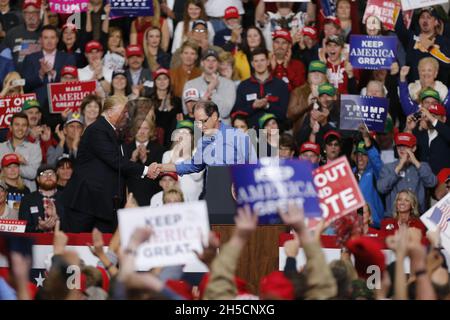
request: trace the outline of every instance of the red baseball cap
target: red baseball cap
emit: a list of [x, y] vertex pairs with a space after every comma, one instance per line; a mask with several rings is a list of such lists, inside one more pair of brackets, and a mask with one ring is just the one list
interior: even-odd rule
[[89, 53], [93, 51], [94, 50], [103, 51], [103, 47], [100, 42], [93, 40], [87, 43], [85, 47], [85, 53]]
[[32, 6], [38, 9], [42, 8], [41, 7], [41, 1], [39, 0], [25, 0], [23, 3], [22, 8], [23, 10], [30, 6]]
[[318, 32], [317, 28], [313, 27], [304, 27], [302, 31], [302, 34], [311, 38], [312, 39], [317, 39], [318, 37]]
[[152, 76], [153, 80], [156, 80], [159, 76], [164, 74], [165, 75], [169, 77], [170, 79], [170, 71], [168, 69], [162, 68], [160, 68], [158, 69], [152, 73]]
[[397, 134], [395, 137], [395, 144], [398, 146], [402, 145], [405, 146], [412, 148], [413, 147], [416, 145], [416, 138], [413, 134], [405, 132], [404, 132]]
[[78, 71], [77, 67], [69, 65], [67, 65], [63, 67], [61, 71], [61, 77], [66, 75], [70, 75], [74, 77], [74, 78], [78, 78]]
[[277, 38], [282, 38], [289, 42], [290, 43], [292, 43], [292, 38], [289, 31], [285, 29], [280, 29], [282, 30], [276, 30], [273, 34], [273, 40], [275, 40]]
[[229, 6], [231, 7], [227, 7], [224, 14], [224, 19], [228, 19], [239, 18], [239, 14], [238, 9], [234, 6]]
[[144, 53], [142, 47], [139, 45], [129, 45], [126, 50], [126, 54], [127, 58], [128, 58], [132, 56], [144, 56]]
[[10, 165], [11, 164], [20, 164], [19, 158], [16, 154], [12, 153], [11, 153], [4, 155], [2, 159], [1, 164], [2, 167], [6, 167]]
[[323, 140], [326, 140], [329, 136], [333, 135], [337, 137], [340, 140], [342, 137], [340, 133], [334, 130], [330, 130], [324, 135]]
[[436, 115], [440, 116], [444, 116], [446, 115], [446, 111], [445, 107], [441, 104], [432, 104], [428, 109], [429, 112]]
[[367, 272], [367, 268], [372, 265], [377, 265], [381, 271], [384, 271], [386, 266], [385, 261], [385, 257], [383, 251], [382, 252], [383, 247], [380, 241], [367, 237], [357, 237], [359, 238], [354, 238], [348, 241], [346, 245], [350, 252], [354, 255], [355, 261], [355, 268], [361, 278], [367, 279], [370, 274]]
[[175, 180], [176, 181], [178, 181], [178, 177], [177, 173], [173, 172], [162, 172], [164, 173], [160, 173], [159, 178], [161, 178], [165, 176], [169, 176]]
[[318, 144], [311, 142], [306, 142], [302, 144], [300, 149], [300, 153], [306, 152], [307, 151], [311, 151], [318, 155], [320, 155], [320, 147]]
[[263, 298], [270, 299], [277, 298], [285, 300], [294, 300], [294, 287], [291, 281], [285, 276], [283, 272], [279, 271], [275, 271], [262, 278], [260, 285], [260, 294]]
[[444, 168], [438, 173], [437, 177], [439, 184], [445, 183], [450, 175], [450, 168]]
[[324, 21], [324, 25], [325, 24], [330, 22], [334, 24], [340, 28], [341, 26], [341, 24], [340, 19], [334, 16], [327, 16]]

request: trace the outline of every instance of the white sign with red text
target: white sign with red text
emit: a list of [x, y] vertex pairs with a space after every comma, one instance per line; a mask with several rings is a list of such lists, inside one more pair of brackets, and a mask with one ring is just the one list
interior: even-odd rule
[[432, 6], [440, 4], [448, 3], [448, 0], [401, 0], [402, 10], [411, 10], [426, 7]]
[[24, 233], [26, 227], [27, 221], [23, 220], [3, 219], [0, 219], [0, 232], [22, 233]]

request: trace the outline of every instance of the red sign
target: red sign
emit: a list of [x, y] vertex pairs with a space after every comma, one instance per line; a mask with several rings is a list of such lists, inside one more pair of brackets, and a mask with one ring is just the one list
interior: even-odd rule
[[386, 29], [390, 30], [394, 30], [395, 26], [401, 7], [400, 2], [389, 0], [368, 0], [366, 6], [366, 8], [363, 19], [364, 24], [368, 16], [376, 16], [382, 22]]
[[318, 168], [313, 172], [314, 180], [320, 204], [323, 214], [323, 218], [328, 221], [333, 220], [333, 221], [363, 206], [365, 202], [353, 173], [346, 157], [344, 156], [338, 159]]
[[61, 113], [69, 108], [73, 112], [78, 112], [80, 108], [83, 98], [91, 93], [95, 93], [96, 87], [96, 81], [85, 81], [81, 82], [75, 81], [77, 82], [56, 83], [52, 83], [48, 85], [48, 91], [50, 110], [51, 113]]
[[1, 232], [24, 233], [26, 228], [27, 221], [25, 220], [20, 220], [4, 219], [0, 219], [0, 232]]
[[31, 100], [36, 99], [36, 93], [31, 93], [27, 94], [10, 96], [7, 96], [3, 98], [0, 98], [0, 128], [8, 128], [10, 124], [10, 120], [13, 114], [17, 113], [22, 111], [22, 107], [26, 99], [27, 100]]

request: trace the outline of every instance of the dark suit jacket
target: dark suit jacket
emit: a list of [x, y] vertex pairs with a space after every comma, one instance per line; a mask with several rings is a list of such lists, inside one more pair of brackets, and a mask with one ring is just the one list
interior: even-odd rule
[[[27, 220], [26, 232], [43, 232], [37, 229], [38, 223], [38, 217], [44, 218], [45, 212], [43, 202], [43, 197], [37, 190], [24, 196], [21, 200], [19, 211], [19, 220]], [[62, 202], [62, 193], [58, 192], [54, 196], [55, 200], [55, 204], [58, 216], [62, 220], [64, 216], [64, 210]]]
[[420, 131], [415, 128], [414, 133], [417, 139], [417, 145], [420, 157], [420, 161], [428, 162], [434, 174], [437, 175], [441, 169], [450, 167], [450, 126], [444, 123], [438, 121], [435, 128], [438, 134], [438, 135], [429, 145], [429, 138], [427, 130]]
[[[37, 96], [37, 99], [42, 107], [44, 116], [49, 115], [48, 104], [48, 96], [47, 85], [49, 82], [47, 76], [42, 79], [39, 76], [40, 64], [39, 60], [44, 57], [42, 50], [26, 56], [24, 60], [22, 75], [26, 79], [25, 90], [27, 92], [35, 92]], [[56, 76], [53, 82], [60, 82], [61, 77], [60, 72], [63, 66], [68, 65], [76, 66], [76, 60], [74, 56], [57, 50], [54, 65], [54, 69], [56, 72]]]
[[118, 140], [116, 133], [112, 127], [102, 115], [101, 117], [88, 127], [85, 131], [81, 139], [77, 155], [77, 160], [73, 174], [64, 191], [64, 204], [66, 217], [72, 214], [82, 214], [99, 218], [109, 221], [115, 221], [116, 209], [124, 202], [125, 178], [130, 176], [139, 177], [143, 174], [144, 169], [144, 165], [132, 162], [128, 160], [122, 151], [122, 147]]
[[[139, 79], [139, 83], [143, 84], [147, 81], [153, 82], [152, 74], [150, 70], [146, 68], [142, 68], [140, 76]], [[130, 93], [133, 84], [131, 74], [128, 68], [125, 72], [127, 79], [127, 84], [129, 88], [128, 88]], [[153, 87], [144, 86], [144, 92], [143, 96], [147, 97], [151, 96], [149, 95], [153, 92], [154, 84]]]
[[[150, 200], [153, 195], [161, 190], [158, 180], [144, 179], [139, 178], [141, 177], [129, 177], [126, 181], [129, 192], [132, 192], [135, 198], [140, 206], [146, 206], [150, 205]], [[145, 165], [149, 165], [154, 162], [161, 163], [163, 154], [166, 149], [156, 142], [149, 142], [147, 145], [147, 150], [149, 151]], [[134, 140], [133, 142], [124, 146], [125, 152], [127, 159], [130, 159], [133, 152], [136, 148], [136, 144]]]

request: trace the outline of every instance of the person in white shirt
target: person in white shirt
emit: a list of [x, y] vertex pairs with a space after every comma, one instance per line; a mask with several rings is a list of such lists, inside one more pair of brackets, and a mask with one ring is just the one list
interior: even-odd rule
[[150, 203], [150, 207], [159, 207], [163, 205], [163, 196], [164, 192], [168, 191], [168, 190], [178, 186], [178, 176], [176, 173], [172, 172], [166, 172], [160, 174], [160, 179], [159, 184], [163, 190], [155, 194], [151, 199]]
[[102, 46], [100, 42], [94, 40], [87, 43], [85, 47], [85, 54], [88, 61], [88, 65], [86, 67], [78, 69], [78, 75], [79, 81], [97, 80], [97, 88], [102, 90], [105, 96], [109, 94], [111, 87], [112, 75], [113, 71], [104, 65], [102, 59], [104, 51]]
[[183, 42], [189, 38], [189, 32], [193, 29], [193, 25], [194, 21], [198, 20], [202, 20], [206, 21], [208, 33], [208, 40], [210, 44], [212, 44], [215, 36], [214, 28], [211, 22], [207, 21], [207, 17], [205, 9], [203, 4], [203, 0], [189, 0], [186, 2], [183, 20], [177, 24], [174, 34], [172, 46], [172, 55], [179, 48], [180, 48]]

